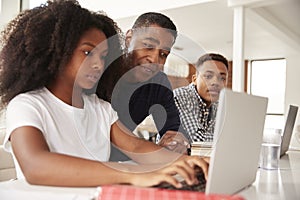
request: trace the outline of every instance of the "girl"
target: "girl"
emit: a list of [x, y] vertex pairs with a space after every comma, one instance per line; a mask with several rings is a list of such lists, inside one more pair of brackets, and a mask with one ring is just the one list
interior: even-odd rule
[[[150, 142], [134, 137], [119, 121], [116, 113], [109, 103], [98, 98], [94, 93], [94, 89], [104, 70], [109, 65], [119, 67], [122, 62], [122, 58], [120, 30], [113, 21], [104, 14], [91, 12], [83, 8], [75, 1], [50, 1], [44, 5], [21, 13], [9, 24], [3, 34], [2, 42], [3, 46], [0, 55], [0, 91], [2, 104], [6, 107], [7, 132], [4, 144], [6, 149], [13, 152], [18, 178], [25, 177], [28, 182], [32, 184], [63, 186], [94, 186], [106, 184], [130, 184], [140, 186], [153, 186], [165, 181], [177, 187], [182, 186], [172, 175], [179, 174], [190, 184], [196, 183], [195, 172], [194, 168], [198, 166], [207, 174], [207, 163], [199, 157], [190, 157], [173, 153]], [[124, 150], [127, 155], [135, 161], [138, 165], [108, 162], [110, 151], [110, 142]]]

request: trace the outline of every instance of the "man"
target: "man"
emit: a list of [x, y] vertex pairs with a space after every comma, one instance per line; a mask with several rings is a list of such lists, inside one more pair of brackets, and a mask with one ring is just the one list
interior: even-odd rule
[[196, 64], [196, 73], [192, 77], [192, 83], [187, 86], [181, 87], [174, 90], [174, 99], [179, 112], [182, 125], [187, 132], [192, 141], [212, 141], [215, 122], [216, 113], [220, 90], [226, 86], [228, 74], [228, 62], [226, 58], [219, 54], [210, 53], [204, 55], [199, 58]]
[[[149, 12], [139, 16], [131, 29], [127, 31], [125, 40], [126, 50], [126, 61], [125, 66], [115, 69], [107, 69], [100, 80], [97, 92], [99, 97], [111, 102], [112, 106], [117, 112], [120, 120], [126, 127], [132, 131], [149, 115], [151, 114], [158, 130], [160, 139], [159, 144], [172, 150], [182, 153], [186, 152], [187, 148], [188, 140], [178, 131], [180, 127], [180, 120], [178, 111], [173, 98], [173, 94], [171, 86], [166, 74], [161, 71], [163, 67], [177, 36], [176, 26], [168, 17], [160, 13]], [[111, 160], [127, 160], [120, 152], [113, 148], [111, 154]]]

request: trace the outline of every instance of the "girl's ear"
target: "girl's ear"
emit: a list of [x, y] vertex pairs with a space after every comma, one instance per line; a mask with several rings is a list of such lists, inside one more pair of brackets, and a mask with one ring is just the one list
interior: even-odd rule
[[133, 35], [132, 30], [133, 29], [129, 29], [126, 33], [125, 44], [127, 48], [130, 46], [131, 38], [132, 40], [132, 33]]

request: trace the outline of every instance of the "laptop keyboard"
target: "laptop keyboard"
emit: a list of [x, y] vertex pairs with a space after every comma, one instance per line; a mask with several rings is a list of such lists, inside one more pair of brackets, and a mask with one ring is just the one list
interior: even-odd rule
[[155, 187], [164, 188], [162, 189], [179, 190], [183, 190], [196, 191], [203, 192], [205, 191], [206, 181], [203, 173], [202, 171], [197, 173], [198, 184], [192, 185], [188, 185], [185, 180], [180, 181], [182, 185], [182, 187], [181, 188], [177, 188], [172, 185], [167, 183], [163, 183]]

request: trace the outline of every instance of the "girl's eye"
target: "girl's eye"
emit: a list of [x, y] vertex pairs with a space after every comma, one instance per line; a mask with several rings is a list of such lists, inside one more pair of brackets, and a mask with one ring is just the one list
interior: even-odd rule
[[92, 54], [91, 51], [84, 51], [84, 54], [87, 56]]

